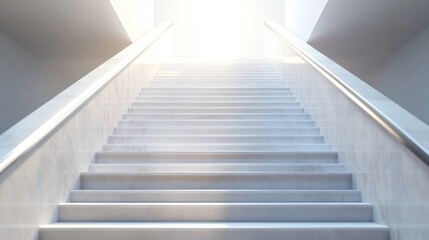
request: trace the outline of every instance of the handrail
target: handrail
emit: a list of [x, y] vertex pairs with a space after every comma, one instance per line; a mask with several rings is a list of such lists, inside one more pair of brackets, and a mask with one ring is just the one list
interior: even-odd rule
[[274, 33], [305, 60], [329, 80], [341, 91], [393, 136], [402, 143], [425, 163], [429, 166], [429, 127], [424, 123], [395, 103], [368, 85], [363, 81], [306, 43], [287, 31], [281, 26], [274, 22], [266, 21], [265, 26]]
[[0, 135], [0, 174], [16, 160], [33, 149], [36, 145], [40, 143], [54, 131], [59, 126], [75, 113], [86, 103], [113, 80], [147, 49], [159, 39], [172, 27], [173, 22], [164, 22], [159, 25], [143, 36], [126, 48], [85, 76], [28, 116]]

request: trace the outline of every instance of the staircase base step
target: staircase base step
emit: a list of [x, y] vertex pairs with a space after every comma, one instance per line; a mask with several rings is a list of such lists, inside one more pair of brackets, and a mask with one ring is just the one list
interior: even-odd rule
[[389, 240], [389, 231], [387, 227], [383, 225], [371, 223], [258, 223], [148, 223], [133, 223], [121, 222], [113, 223], [86, 223], [82, 224], [76, 223], [59, 223], [41, 227], [40, 232], [40, 240], [117, 240], [121, 239], [132, 240], [229, 240], [330, 240]]

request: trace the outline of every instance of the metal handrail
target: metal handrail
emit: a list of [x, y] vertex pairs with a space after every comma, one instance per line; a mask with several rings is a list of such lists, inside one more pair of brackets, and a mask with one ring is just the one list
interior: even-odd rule
[[[413, 153], [429, 166], [429, 127], [404, 109], [369, 86], [365, 86], [367, 91], [372, 93], [366, 94], [352, 86], [353, 84], [358, 85], [362, 88], [363, 81], [322, 54], [303, 41], [298, 38], [276, 23], [267, 21], [264, 25], [275, 34], [307, 62], [322, 74], [364, 111], [394, 137], [406, 146]], [[375, 100], [374, 95], [384, 100], [384, 104], [388, 103], [396, 111], [383, 111], [383, 107]], [[400, 119], [406, 118], [401, 123]], [[346, 78], [350, 80], [345, 81]]]
[[34, 112], [0, 135], [0, 174], [14, 162], [22, 156], [27, 153], [49, 136], [57, 128], [89, 101], [100, 91], [112, 81], [153, 44], [165, 34], [172, 26], [173, 22], [164, 22], [159, 25], [103, 64], [85, 76]]

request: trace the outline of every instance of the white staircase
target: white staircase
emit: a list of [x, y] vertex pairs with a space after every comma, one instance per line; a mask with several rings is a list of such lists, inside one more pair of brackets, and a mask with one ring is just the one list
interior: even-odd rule
[[101, 152], [96, 153], [95, 163], [81, 175], [80, 188], [71, 192], [69, 202], [60, 204], [58, 211], [58, 222], [41, 227], [40, 240], [317, 240], [389, 240], [388, 227], [373, 222], [373, 209], [371, 204], [362, 202], [360, 192], [352, 187], [352, 175], [337, 160], [337, 154], [324, 140], [314, 122], [295, 99], [278, 71], [270, 65], [268, 60], [247, 60], [229, 64], [167, 64], [162, 68], [149, 87], [144, 89], [120, 122]]

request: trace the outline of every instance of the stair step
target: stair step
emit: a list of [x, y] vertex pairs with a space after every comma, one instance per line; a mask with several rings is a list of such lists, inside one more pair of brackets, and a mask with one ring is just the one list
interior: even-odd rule
[[174, 71], [161, 71], [154, 77], [197, 77], [201, 78], [212, 77], [255, 77], [259, 76], [268, 77], [280, 77], [283, 75], [279, 72], [269, 71], [263, 72], [259, 71], [255, 72], [217, 72], [219, 71], [212, 72], [196, 71], [192, 72]]
[[267, 88], [257, 87], [251, 88], [244, 86], [240, 88], [233, 88], [235, 89], [227, 88], [220, 88], [222, 87], [214, 88], [207, 88], [195, 87], [191, 86], [187, 88], [181, 87], [182, 88], [172, 87], [155, 88], [157, 87], [143, 88], [141, 89], [141, 93], [163, 92], [172, 93], [201, 93], [205, 92], [218, 93], [246, 93], [261, 93], [265, 94], [272, 93], [282, 93], [286, 92], [290, 93], [291, 89], [287, 87], [277, 88], [278, 87], [271, 88]]
[[200, 69], [196, 71], [191, 69], [159, 69], [158, 73], [154, 76], [188, 76], [186, 75], [195, 76], [240, 76], [266, 76], [264, 75], [271, 76], [282, 76], [282, 69], [254, 69], [250, 68], [230, 69], [223, 69], [220, 68], [216, 69]]
[[297, 99], [291, 96], [281, 97], [275, 97], [261, 96], [263, 97], [255, 96], [143, 96], [136, 97], [136, 102], [145, 102], [168, 101], [177, 101], [181, 102], [186, 101], [208, 102], [231, 101], [237, 101], [241, 102], [246, 101], [257, 101], [268, 102], [272, 101], [285, 102], [295, 101]]
[[304, 163], [337, 163], [337, 152], [333, 151], [310, 151], [308, 152], [227, 152], [145, 152], [97, 152], [95, 156], [95, 162], [98, 163]]
[[251, 114], [253, 113], [147, 113], [143, 114], [135, 113], [128, 113], [123, 115], [123, 120], [161, 120], [165, 119], [167, 120], [171, 119], [180, 120], [184, 119], [195, 120], [204, 119], [202, 120], [210, 119], [241, 120], [239, 119], [246, 120], [246, 119], [253, 120], [310, 120], [310, 115], [302, 113], [286, 113], [282, 114], [260, 113]]
[[151, 88], [147, 88], [142, 90], [139, 94], [139, 96], [160, 96], [158, 97], [167, 96], [188, 96], [197, 97], [212, 96], [231, 97], [229, 96], [238, 97], [289, 97], [294, 95], [288, 90], [268, 91], [222, 91], [178, 91], [170, 90], [172, 91], [160, 90], [151, 90]]
[[249, 75], [251, 76], [256, 75], [275, 75], [280, 76], [282, 75], [280, 71], [251, 71], [250, 69], [247, 71], [240, 72], [228, 71], [221, 71], [217, 70], [213, 71], [192, 71], [186, 70], [188, 71], [178, 70], [160, 70], [157, 74], [157, 76], [177, 74], [184, 75], [201, 75], [205, 76], [230, 75], [240, 75], [244, 76]]
[[[245, 72], [281, 72], [281, 68], [273, 66], [272, 62], [267, 62], [269, 63], [264, 62], [264, 67], [261, 62], [253, 63], [255, 62], [250, 63], [242, 64], [244, 66], [232, 66], [233, 63], [227, 62], [229, 64], [213, 65], [217, 63], [210, 63], [210, 65], [207, 64], [203, 66], [198, 65], [202, 62], [198, 62], [190, 63], [188, 62], [185, 64], [175, 62], [174, 64], [169, 65], [165, 64], [160, 67], [159, 72], [178, 72], [176, 71], [184, 72], [211, 72], [209, 71], [218, 72], [235, 72], [241, 70]], [[192, 63], [192, 66], [188, 65]]]
[[145, 107], [143, 108], [129, 108], [127, 113], [175, 113], [175, 114], [179, 113], [192, 114], [190, 113], [199, 114], [220, 114], [224, 113], [245, 114], [279, 114], [304, 113], [304, 109], [297, 107], [293, 107], [262, 108], [240, 107], [211, 107], [207, 108], [197, 107], [179, 107], [175, 108], [169, 107]]
[[221, 68], [203, 67], [199, 66], [194, 69], [190, 68], [180, 68], [182, 67], [176, 68], [176, 67], [164, 69], [165, 68], [160, 68], [158, 72], [166, 74], [167, 73], [206, 73], [212, 74], [225, 73], [232, 73], [236, 74], [241, 73], [247, 73], [251, 74], [256, 73], [281, 73], [283, 69], [279, 68], [259, 68], [258, 64], [250, 67], [248, 66], [235, 68], [237, 67], [229, 68], [225, 68], [219, 67]]
[[153, 77], [155, 78], [172, 77], [189, 77], [202, 78], [202, 80], [204, 80], [208, 78], [222, 78], [226, 77], [235, 78], [241, 79], [239, 78], [253, 78], [264, 77], [277, 78], [281, 78], [281, 73], [279, 72], [222, 72], [221, 71], [217, 72], [190, 72], [168, 71], [160, 71]]
[[246, 78], [244, 79], [251, 78], [249, 79], [256, 78], [262, 78], [279, 79], [283, 78], [279, 72], [255, 72], [251, 73], [245, 72], [192, 72], [194, 73], [186, 72], [175, 72], [169, 71], [171, 72], [158, 72], [154, 77], [155, 79], [162, 78], [173, 78], [177, 77], [182, 78], [186, 78], [188, 77], [201, 79], [202, 82], [207, 79], [216, 78], [222, 78], [220, 79], [226, 78], [239, 79]]
[[252, 144], [266, 144], [270, 143], [282, 145], [289, 144], [311, 144], [324, 143], [324, 138], [321, 136], [266, 136], [252, 135], [248, 136], [232, 135], [167, 135], [164, 136], [154, 135], [134, 136], [131, 135], [127, 136], [110, 136], [108, 140], [108, 144], [142, 144], [155, 145], [159, 144], [163, 145], [176, 144], [180, 145], [185, 144], [220, 144], [222, 145], [231, 143], [234, 144], [243, 144], [247, 143]]
[[204, 81], [208, 79], [234, 79], [232, 80], [241, 79], [282, 79], [281, 74], [273, 72], [246, 73], [245, 72], [241, 73], [203, 73], [205, 72], [197, 73], [179, 73], [167, 72], [163, 73], [161, 72], [154, 76], [154, 79], [175, 78], [182, 78], [186, 79], [191, 78], [195, 78], [201, 81]]
[[213, 190], [197, 189], [195, 190], [73, 190], [70, 195], [70, 202], [160, 202], [243, 202], [251, 200], [253, 202], [361, 202], [361, 195], [360, 191], [352, 190], [267, 190], [263, 189], [255, 190]]
[[229, 79], [233, 80], [244, 79], [283, 79], [282, 75], [278, 72], [274, 71], [269, 71], [261, 72], [263, 71], [255, 72], [235, 71], [223, 71], [221, 70], [216, 72], [212, 71], [204, 72], [192, 72], [180, 71], [182, 72], [174, 71], [169, 71], [164, 72], [160, 71], [155, 75], [154, 75], [153, 79], [176, 78], [193, 78], [201, 80], [199, 81], [204, 81], [210, 79]]
[[141, 223], [111, 222], [109, 223], [60, 223], [42, 226], [40, 232], [40, 240], [96, 240], [100, 239], [105, 240], [116, 240], [120, 239], [135, 240], [171, 240], [173, 235], [174, 240], [256, 240], [321, 240], [389, 240], [389, 229], [383, 225], [372, 223], [276, 223], [263, 222], [265, 223], [200, 223], [196, 222], [180, 223], [175, 222], [163, 223]]
[[153, 79], [150, 83], [150, 85], [169, 85], [169, 87], [177, 85], [177, 86], [182, 85], [191, 86], [189, 85], [196, 86], [239, 86], [237, 85], [246, 86], [265, 85], [267, 86], [283, 88], [285, 83], [283, 80], [279, 79], [272, 80], [260, 79], [244, 79], [240, 80], [232, 79], [212, 79], [208, 80], [194, 79], [171, 78], [169, 79]]
[[129, 164], [124, 163], [108, 164], [103, 164], [97, 163], [95, 164], [91, 164], [89, 168], [89, 172], [128, 172], [132, 173], [141, 172], [166, 173], [171, 172], [204, 173], [229, 172], [265, 172], [263, 171], [272, 172], [338, 172], [346, 170], [345, 165], [341, 164], [330, 164], [326, 163], [322, 164], [294, 164], [264, 163], [191, 163], [183, 164], [185, 163], [141, 164]]
[[190, 72], [236, 72], [242, 71], [245, 72], [281, 72], [283, 68], [274, 67], [272, 62], [266, 63], [262, 67], [261, 63], [241, 64], [244, 66], [231, 66], [229, 62], [228, 65], [223, 64], [221, 65], [213, 65], [213, 63], [207, 64], [203, 66], [200, 65], [200, 62], [195, 62], [193, 63], [189, 63], [193, 66], [187, 65], [188, 64], [183, 65], [176, 63], [171, 66], [162, 66], [159, 70], [159, 72], [173, 71]]
[[193, 76], [187, 75], [189, 76], [158, 76], [153, 77], [152, 82], [157, 83], [175, 83], [182, 82], [199, 84], [212, 83], [235, 84], [279, 84], [285, 82], [282, 78], [278, 76], [268, 76], [264, 75], [254, 76], [250, 75], [244, 76], [237, 75], [211, 76], [208, 75], [204, 76], [196, 76], [198, 75]]
[[267, 107], [300, 107], [299, 103], [294, 101], [292, 102], [287, 102], [277, 101], [267, 102], [257, 101], [259, 102], [241, 101], [242, 102], [236, 101], [229, 102], [221, 101], [207, 101], [203, 102], [195, 101], [146, 101], [142, 102], [134, 102], [131, 107], [226, 107], [224, 106], [233, 107], [256, 107], [260, 108]]
[[228, 78], [224, 77], [212, 78], [204, 78], [206, 79], [198, 78], [188, 78], [176, 77], [156, 78], [152, 79], [152, 83], [156, 85], [166, 83], [180, 84], [184, 83], [186, 85], [190, 87], [199, 87], [206, 84], [210, 85], [212, 84], [221, 85], [225, 85], [226, 87], [235, 86], [253, 86], [255, 87], [260, 86], [263, 88], [275, 88], [276, 86], [281, 87], [285, 87], [285, 81], [280, 78], [270, 78], [268, 79], [256, 76], [256, 78], [252, 78], [248, 77], [239, 79], [232, 77]]
[[112, 222], [110, 221], [137, 222], [369, 222], [373, 220], [372, 205], [364, 203], [249, 203], [244, 203], [65, 203], [59, 205], [58, 214], [58, 221], [63, 222]]
[[126, 120], [120, 121], [118, 126], [123, 127], [127, 127], [131, 126], [136, 127], [171, 127], [175, 126], [180, 127], [186, 127], [190, 126], [195, 127], [199, 126], [200, 127], [260, 127], [314, 127], [315, 125], [314, 121], [310, 120], [273, 120], [269, 121], [261, 120], [177, 120], [174, 119], [170, 120], [144, 120], [146, 121], [138, 120]]
[[114, 135], [165, 135], [211, 135], [219, 134], [226, 135], [248, 135], [271, 136], [298, 135], [304, 136], [313, 135], [320, 135], [320, 130], [315, 127], [290, 128], [274, 127], [194, 127], [190, 126], [188, 127], [172, 126], [170, 127], [119, 127], [114, 129]]
[[326, 144], [265, 144], [261, 143], [259, 144], [255, 143], [249, 144], [231, 143], [227, 144], [221, 143], [189, 144], [180, 144], [178, 143], [169, 145], [165, 144], [146, 144], [142, 145], [134, 144], [106, 144], [102, 147], [104, 151], [150, 151], [192, 151], [196, 152], [219, 151], [224, 151], [239, 152], [246, 151], [257, 152], [264, 151], [262, 152], [270, 151], [274, 152], [295, 151], [324, 151], [331, 150], [331, 146]]
[[198, 84], [188, 83], [181, 84], [183, 83], [177, 83], [173, 85], [170, 83], [164, 83], [166, 84], [158, 83], [154, 83], [149, 83], [149, 87], [158, 88], [164, 88], [162, 87], [169, 88], [173, 87], [180, 88], [192, 88], [190, 87], [199, 88], [223, 88], [236, 89], [240, 89], [244, 87], [251, 88], [284, 88], [285, 84], [284, 83], [278, 84], [268, 84], [264, 83], [258, 84], [236, 84], [218, 83], [208, 84], [202, 83]]
[[88, 172], [81, 174], [81, 189], [88, 190], [92, 190], [96, 189], [103, 190], [120, 190], [165, 189], [275, 189], [306, 190], [344, 190], [352, 188], [352, 177], [351, 173], [334, 172], [330, 173], [232, 173], [170, 173], [166, 174], [148, 173], [96, 173]]

